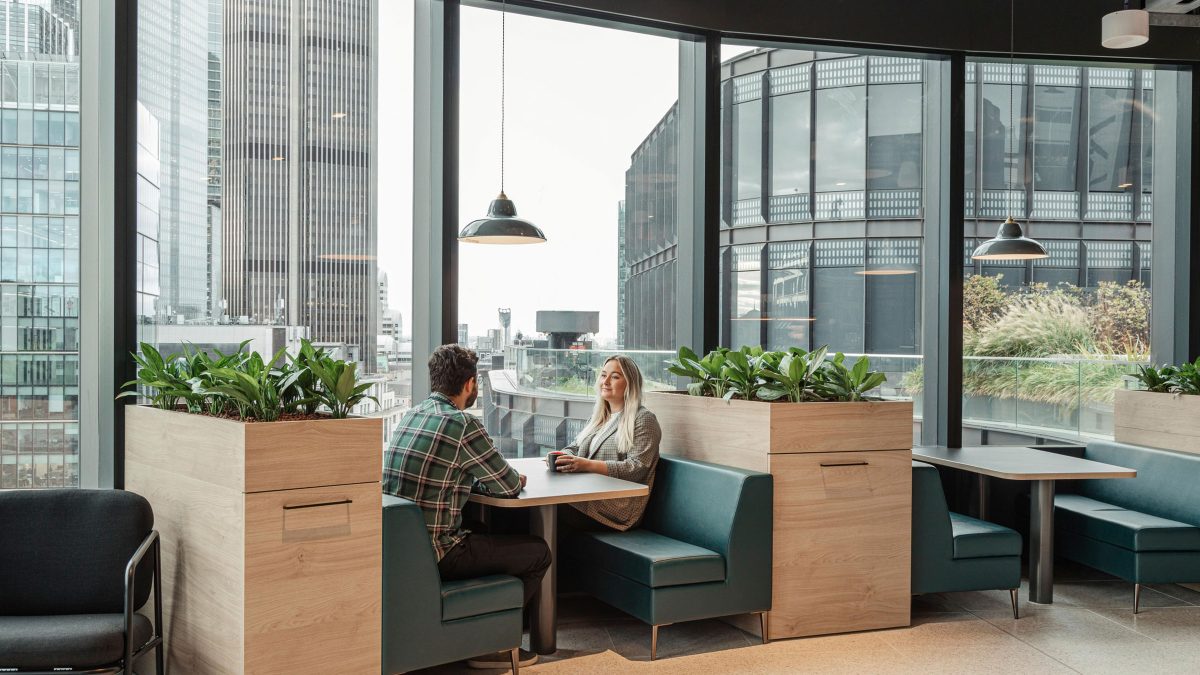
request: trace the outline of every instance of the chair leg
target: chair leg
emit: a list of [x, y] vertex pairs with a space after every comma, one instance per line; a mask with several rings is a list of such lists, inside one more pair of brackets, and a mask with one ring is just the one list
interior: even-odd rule
[[652, 625], [651, 640], [651, 653], [650, 660], [652, 661], [656, 659], [656, 653], [657, 649], [659, 625]]
[[1018, 593], [1019, 589], [1010, 589], [1010, 597], [1011, 601], [1014, 620], [1019, 619], [1018, 606]]
[[513, 675], [519, 675], [520, 652], [519, 647], [511, 649], [510, 654], [511, 668]]
[[769, 641], [769, 618], [767, 612], [759, 612], [760, 620], [760, 625], [762, 636], [762, 644], [767, 644]]
[[1134, 592], [1134, 604], [1133, 613], [1136, 615], [1139, 611], [1140, 597], [1142, 586], [1140, 583], [1135, 583]]

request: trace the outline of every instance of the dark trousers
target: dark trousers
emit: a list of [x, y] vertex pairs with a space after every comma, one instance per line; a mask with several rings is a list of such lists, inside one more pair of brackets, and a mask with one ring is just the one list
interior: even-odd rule
[[543, 576], [551, 564], [551, 554], [545, 541], [538, 537], [530, 535], [486, 534], [472, 532], [460, 543], [449, 550], [437, 565], [443, 581], [470, 579], [493, 574], [511, 575], [519, 578], [524, 586], [524, 602], [526, 606], [537, 591]]

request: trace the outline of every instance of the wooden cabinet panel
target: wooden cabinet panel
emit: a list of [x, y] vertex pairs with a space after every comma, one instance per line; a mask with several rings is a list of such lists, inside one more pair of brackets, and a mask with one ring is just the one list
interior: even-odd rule
[[379, 671], [381, 599], [381, 542], [382, 508], [379, 483], [360, 484], [246, 494], [245, 655], [247, 673], [294, 673], [375, 672]]
[[771, 455], [770, 461], [775, 483], [774, 600], [770, 621], [772, 637], [822, 634], [908, 625], [910, 602], [911, 456], [909, 450], [872, 451]]

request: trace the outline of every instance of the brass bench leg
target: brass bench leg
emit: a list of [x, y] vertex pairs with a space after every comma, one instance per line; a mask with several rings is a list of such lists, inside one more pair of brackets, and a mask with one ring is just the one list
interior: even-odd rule
[[510, 654], [511, 668], [513, 675], [519, 675], [519, 670], [520, 654], [519, 647], [511, 649]]
[[1018, 606], [1018, 593], [1019, 589], [1010, 589], [1010, 595], [1014, 619], [1014, 620], [1019, 619]]
[[651, 642], [651, 649], [650, 660], [652, 661], [656, 659], [656, 653], [657, 649], [659, 625], [652, 625]]
[[759, 612], [760, 620], [760, 624], [762, 636], [762, 644], [767, 644], [769, 641], [769, 618], [767, 612]]
[[1136, 615], [1139, 611], [1140, 597], [1142, 586], [1140, 583], [1135, 583], [1134, 592], [1134, 606], [1133, 610]]

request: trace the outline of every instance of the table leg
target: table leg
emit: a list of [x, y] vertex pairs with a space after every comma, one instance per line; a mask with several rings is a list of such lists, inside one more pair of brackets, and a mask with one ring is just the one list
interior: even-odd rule
[[557, 505], [546, 505], [532, 508], [530, 522], [531, 532], [545, 540], [550, 550], [552, 563], [542, 579], [541, 586], [530, 607], [530, 642], [531, 650], [544, 656], [556, 652], [556, 631], [557, 627], [556, 604], [556, 586], [557, 552], [556, 547]]
[[986, 520], [988, 515], [988, 509], [989, 487], [988, 476], [982, 474], [978, 474], [978, 496], [979, 500], [978, 507], [978, 518], [981, 520]]
[[1031, 492], [1030, 568], [1029, 566], [1030, 588], [1029, 598], [1032, 603], [1051, 604], [1053, 600], [1053, 575], [1054, 495], [1055, 487], [1053, 479], [1032, 482]]

